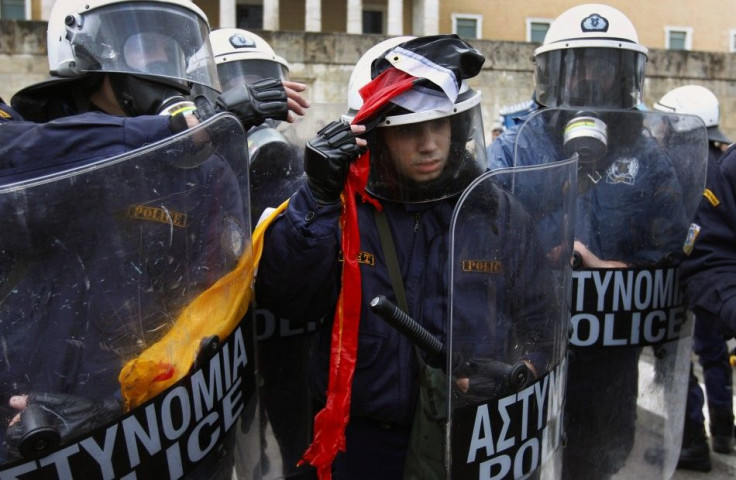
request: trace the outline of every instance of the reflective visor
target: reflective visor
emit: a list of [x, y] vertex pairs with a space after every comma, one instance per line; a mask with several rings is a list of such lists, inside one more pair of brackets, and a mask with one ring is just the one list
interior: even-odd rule
[[[472, 181], [484, 171], [486, 165], [484, 132], [480, 107], [480, 95], [476, 95], [477, 102], [473, 107], [451, 115], [436, 116], [411, 123], [401, 123], [394, 126], [383, 126], [374, 130], [369, 139], [370, 161], [370, 171], [366, 191], [383, 200], [411, 203], [420, 203], [438, 200], [460, 194]], [[401, 118], [397, 115], [389, 118]]]
[[256, 81], [266, 78], [275, 78], [283, 80], [288, 80], [288, 74], [285, 67], [279, 63], [270, 60], [254, 59], [244, 60], [232, 61], [218, 64], [217, 69], [219, 78], [223, 91], [227, 91], [231, 88], [241, 84], [250, 84]]
[[219, 90], [215, 64], [208, 38], [209, 29], [205, 21], [191, 10], [176, 5], [163, 3], [134, 2], [108, 5], [83, 14], [80, 23], [69, 28], [67, 34], [80, 70], [90, 72], [115, 72], [164, 77], [186, 82], [192, 82]]
[[535, 77], [537, 99], [542, 104], [549, 107], [578, 107], [631, 108], [636, 107], [641, 101], [646, 56], [641, 52], [626, 49], [589, 47], [591, 48], [574, 48], [551, 50], [539, 54], [535, 57], [536, 67]]

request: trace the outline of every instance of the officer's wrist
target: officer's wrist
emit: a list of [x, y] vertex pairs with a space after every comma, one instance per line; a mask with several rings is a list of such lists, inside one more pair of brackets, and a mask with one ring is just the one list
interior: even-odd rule
[[159, 115], [169, 115], [170, 129], [173, 133], [178, 133], [193, 127], [200, 123], [196, 114], [198, 109], [192, 101], [180, 101], [166, 108], [159, 113]]

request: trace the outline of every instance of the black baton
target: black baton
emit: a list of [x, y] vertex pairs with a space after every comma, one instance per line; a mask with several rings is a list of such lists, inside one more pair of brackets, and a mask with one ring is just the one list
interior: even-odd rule
[[370, 305], [371, 310], [386, 321], [420, 348], [432, 354], [438, 354], [446, 359], [446, 351], [444, 345], [427, 330], [414, 320], [406, 313], [391, 302], [384, 295], [380, 295], [371, 300]]

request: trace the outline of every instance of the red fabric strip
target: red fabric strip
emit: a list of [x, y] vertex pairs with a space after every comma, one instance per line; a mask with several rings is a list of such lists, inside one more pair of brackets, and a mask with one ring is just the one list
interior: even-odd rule
[[386, 70], [380, 74], [374, 79], [363, 87], [359, 92], [364, 101], [363, 105], [353, 120], [353, 124], [359, 124], [365, 120], [372, 117], [393, 98], [406, 91], [411, 89], [416, 78], [404, 72], [392, 67]]
[[[347, 180], [341, 198], [343, 205], [341, 216], [343, 264], [340, 292], [331, 335], [331, 353], [326, 406], [315, 416], [313, 441], [300, 462], [306, 461], [315, 466], [320, 480], [331, 480], [332, 463], [338, 452], [346, 450], [345, 428], [349, 420], [352, 384], [357, 356], [358, 336], [362, 297], [360, 269], [357, 260], [360, 249], [360, 236], [357, 214], [357, 196], [361, 197], [362, 201], [371, 203], [380, 210], [382, 206], [365, 192], [370, 166], [370, 155], [368, 151], [351, 164]], [[364, 104], [353, 120], [353, 124], [358, 124], [374, 115], [394, 97], [410, 89], [415, 79], [409, 75], [391, 67], [361, 89]]]

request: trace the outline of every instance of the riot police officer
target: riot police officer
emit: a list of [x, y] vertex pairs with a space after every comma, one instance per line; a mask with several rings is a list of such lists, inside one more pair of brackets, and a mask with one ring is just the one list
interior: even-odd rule
[[[244, 211], [248, 177], [242, 168], [245, 145], [243, 127], [260, 123], [268, 116], [286, 119], [296, 92], [287, 92], [278, 78], [254, 88], [241, 87], [218, 96], [216, 107], [190, 95], [198, 88], [220, 91], [208, 38], [209, 26], [205, 14], [191, 2], [180, 0], [137, 2], [59, 0], [49, 18], [48, 49], [51, 79], [19, 91], [10, 102], [32, 122], [8, 122], [3, 127], [2, 186], [10, 186], [3, 191], [3, 290], [7, 296], [2, 308], [3, 366], [0, 381], [6, 413], [21, 412], [3, 432], [2, 461], [43, 456], [83, 438], [98, 427], [120, 420], [139, 404], [129, 401], [127, 379], [119, 378], [124, 364], [157, 344], [186, 320], [177, 316], [238, 264], [247, 248], [249, 221]], [[206, 462], [206, 477], [232, 476], [234, 459], [223, 439], [234, 423], [213, 427], [212, 443], [198, 445], [186, 455], [174, 454], [190, 429], [200, 429], [182, 409], [181, 423], [158, 444], [167, 454], [151, 449], [144, 455], [131, 451], [133, 462], [125, 463], [126, 453], [110, 452], [112, 463], [102, 475], [124, 476], [131, 469], [151, 475], [177, 471], [184, 475]], [[201, 338], [194, 336], [166, 351], [172, 356], [155, 364], [168, 370], [153, 383], [192, 375], [195, 364], [191, 356], [176, 358], [177, 348], [197, 350]], [[250, 369], [243, 350], [239, 368], [228, 372], [228, 382], [246, 390], [236, 408], [254, 402], [254, 381], [241, 377], [240, 367]], [[98, 469], [94, 455], [73, 460], [75, 470], [93, 478]], [[152, 415], [173, 399], [146, 395], [136, 398]], [[25, 441], [40, 425], [47, 436], [25, 448]], [[231, 111], [238, 116], [212, 117], [214, 109]], [[22, 197], [12, 193], [18, 181], [24, 184]], [[118, 422], [107, 429], [108, 435], [122, 431]], [[45, 425], [34, 414], [46, 410]]]
[[[248, 142], [251, 182], [251, 220], [254, 225], [266, 207], [276, 207], [294, 192], [303, 173], [303, 168], [300, 149], [290, 143], [279, 128], [279, 122], [272, 119], [268, 119], [261, 124], [250, 129]], [[289, 81], [289, 63], [282, 57], [276, 54], [270, 45], [261, 37], [247, 30], [232, 28], [224, 28], [211, 32], [210, 38], [220, 81], [224, 90], [243, 85], [250, 85], [268, 78], [276, 78], [293, 90], [301, 92], [307, 87], [303, 84]], [[305, 101], [296, 105], [301, 116], [309, 104]]]
[[[653, 270], [645, 275], [671, 275], [658, 269], [677, 265], [679, 246], [687, 225], [686, 201], [670, 158], [644, 128], [645, 113], [636, 108], [641, 104], [647, 49], [640, 44], [633, 24], [621, 11], [604, 4], [584, 4], [565, 11], [553, 21], [542, 45], [535, 50], [535, 99], [538, 109], [525, 124], [508, 129], [490, 146], [490, 167], [495, 168], [553, 162], [574, 154], [578, 156], [577, 205], [575, 223], [575, 248], [578, 271], [573, 276], [573, 313], [565, 414], [568, 440], [562, 466], [563, 478], [608, 478], [620, 470], [645, 458], [641, 455], [631, 456], [637, 429], [638, 366], [643, 344], [641, 332], [611, 333], [641, 313], [608, 303], [612, 297], [601, 288], [599, 297], [584, 289], [586, 275], [619, 275], [625, 271]], [[532, 212], [542, 225], [555, 215], [541, 196]], [[656, 389], [674, 406], [685, 400], [668, 387]], [[682, 165], [695, 182], [705, 174], [694, 167], [695, 157]], [[569, 146], [584, 138], [587, 143], [581, 152]], [[678, 354], [670, 354], [668, 368], [676, 369]], [[536, 197], [534, 185], [524, 195]], [[654, 345], [655, 353], [664, 355], [662, 347]], [[560, 181], [563, 190], [571, 186]]]
[[[734, 427], [732, 380], [732, 369], [730, 365], [727, 343], [722, 331], [714, 326], [718, 320], [699, 315], [696, 319], [693, 337], [693, 348], [702, 367], [706, 389], [710, 422], [711, 448], [717, 453], [731, 453], [734, 445], [733, 433]], [[721, 146], [731, 144], [730, 140], [719, 129], [720, 110], [718, 100], [714, 93], [705, 87], [698, 85], [686, 85], [671, 90], [652, 106], [657, 110], [695, 115], [702, 119], [707, 129], [708, 137], [708, 175], [711, 179], [718, 171], [720, 159], [723, 153]], [[683, 438], [683, 445], [677, 468], [682, 468], [708, 472], [711, 468], [709, 450], [705, 433], [703, 409], [704, 401], [703, 392], [691, 368], [689, 379], [689, 388]], [[666, 140], [668, 131], [680, 128], [677, 124], [673, 125], [665, 124], [663, 136]], [[706, 188], [712, 183], [708, 180]]]
[[[311, 436], [313, 412], [311, 398], [306, 387], [306, 369], [317, 323], [295, 322], [275, 316], [272, 312], [258, 308], [255, 313], [258, 340], [259, 372], [263, 380], [261, 392], [262, 419], [265, 432], [273, 431], [280, 458], [271, 459], [267, 453], [276, 449], [264, 448], [263, 473], [282, 475], [286, 478], [309, 478], [315, 475], [310, 466], [297, 467], [297, 463], [307, 446]], [[303, 148], [290, 142], [285, 135], [282, 122], [268, 119], [260, 125], [252, 127], [248, 132], [248, 145], [251, 224], [255, 225], [266, 209], [277, 207], [292, 195], [304, 180], [302, 154]], [[210, 38], [221, 84], [225, 90], [241, 85], [255, 83], [267, 78], [277, 78], [295, 90], [304, 91], [305, 85], [289, 81], [289, 65], [263, 38], [247, 30], [232, 28], [223, 28], [211, 32]], [[268, 443], [270, 437], [264, 434], [264, 443]], [[308, 108], [306, 101], [301, 107]]]
[[[444, 342], [447, 338], [448, 296], [448, 233], [452, 212], [460, 193], [485, 170], [483, 130], [480, 121], [480, 93], [467, 86], [466, 79], [476, 76], [484, 60], [478, 51], [454, 35], [412, 38], [391, 47], [365, 62], [359, 61], [351, 77], [367, 79], [353, 84], [349, 101], [352, 128], [343, 121], [330, 123], [308, 143], [305, 153], [306, 182], [290, 200], [286, 211], [270, 226], [256, 285], [258, 302], [287, 317], [297, 314], [329, 319], [319, 331], [319, 344], [310, 365], [312, 392], [325, 407], [315, 418], [315, 440], [304, 457], [323, 472], [330, 468], [334, 455], [336, 478], [403, 478], [412, 439], [422, 365], [428, 362], [438, 366], [438, 359], [415, 351], [409, 340], [370, 311], [370, 301], [381, 293], [407, 310], [429, 333]], [[466, 271], [461, 278], [467, 288], [465, 327], [465, 354], [487, 356], [510, 350], [535, 374], [542, 374], [548, 366], [546, 335], [541, 332], [538, 342], [512, 348], [513, 331], [526, 331], [537, 321], [549, 327], [538, 291], [526, 297], [528, 310], [522, 309], [519, 297], [528, 294], [521, 279], [530, 266], [543, 264], [538, 246], [527, 236], [532, 230], [530, 220], [506, 192], [490, 185], [486, 198], [494, 200], [493, 225], [483, 233], [506, 240], [514, 228], [529, 248], [501, 253], [480, 240], [468, 256], [499, 267], [477, 275]], [[492, 291], [502, 300], [490, 328], [474, 313], [472, 299]], [[443, 448], [425, 443], [439, 469], [433, 476], [444, 476]], [[475, 348], [471, 326], [482, 328], [481, 323], [493, 332], [483, 331], [483, 343]], [[433, 73], [411, 67], [411, 59], [420, 57]], [[478, 388], [471, 377], [461, 388], [467, 393]], [[369, 150], [357, 159], [361, 146]], [[475, 238], [469, 230], [460, 238]], [[390, 62], [402, 57], [396, 68]]]

